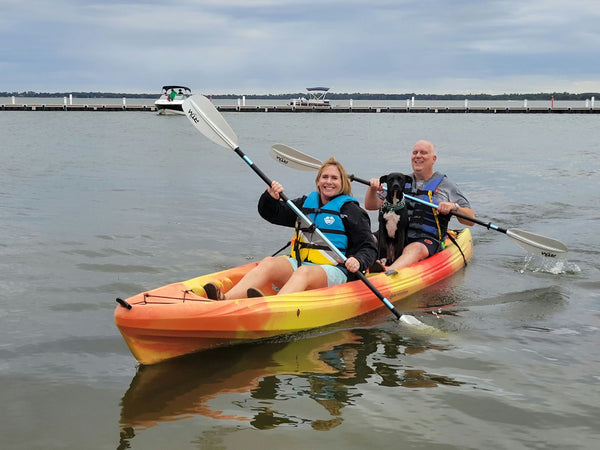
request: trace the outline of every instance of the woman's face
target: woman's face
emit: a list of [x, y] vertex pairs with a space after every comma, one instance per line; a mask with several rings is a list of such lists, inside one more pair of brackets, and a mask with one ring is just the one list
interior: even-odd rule
[[342, 189], [342, 184], [341, 175], [336, 165], [326, 165], [323, 169], [317, 183], [317, 188], [320, 194], [322, 203], [326, 203], [336, 196], [340, 194]]

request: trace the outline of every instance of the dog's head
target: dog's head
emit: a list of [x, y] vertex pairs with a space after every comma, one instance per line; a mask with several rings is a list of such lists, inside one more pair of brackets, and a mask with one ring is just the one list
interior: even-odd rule
[[380, 177], [380, 183], [387, 183], [387, 189], [386, 200], [391, 204], [396, 204], [403, 199], [403, 190], [406, 184], [410, 182], [410, 177], [401, 173], [389, 173], [391, 174], [384, 175]]

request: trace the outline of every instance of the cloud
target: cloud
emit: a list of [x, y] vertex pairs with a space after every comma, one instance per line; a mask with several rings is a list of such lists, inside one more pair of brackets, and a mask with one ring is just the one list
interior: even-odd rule
[[134, 1], [66, 0], [21, 2], [8, 0], [2, 3], [0, 38], [8, 44], [0, 64], [4, 83], [0, 90], [101, 90], [119, 92], [157, 92], [164, 83], [186, 84], [199, 91], [215, 93], [270, 93], [303, 91], [309, 85], [326, 85], [334, 92], [499, 92], [540, 92], [542, 86], [551, 91], [573, 91], [584, 86], [600, 91], [599, 63], [600, 39], [596, 25], [600, 15], [600, 5], [596, 1], [518, 0], [417, 0], [227, 1]]

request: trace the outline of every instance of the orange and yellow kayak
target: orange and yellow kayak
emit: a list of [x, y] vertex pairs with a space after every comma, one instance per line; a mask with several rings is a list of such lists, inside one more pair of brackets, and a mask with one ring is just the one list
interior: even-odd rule
[[[203, 287], [208, 282], [216, 282], [225, 293], [258, 263], [251, 263], [245, 265], [171, 284], [136, 295], [119, 303], [114, 313], [115, 322], [135, 358], [142, 364], [150, 364], [211, 348], [281, 335], [337, 323], [386, 307], [361, 280], [325, 288], [277, 296], [272, 286], [259, 286], [266, 297], [217, 301], [207, 299]], [[445, 250], [431, 257], [389, 275], [383, 273], [369, 274], [369, 280], [383, 295], [399, 309], [409, 296], [453, 274], [462, 268], [472, 256], [472, 237], [469, 229], [463, 229], [455, 238], [458, 246], [448, 240]]]

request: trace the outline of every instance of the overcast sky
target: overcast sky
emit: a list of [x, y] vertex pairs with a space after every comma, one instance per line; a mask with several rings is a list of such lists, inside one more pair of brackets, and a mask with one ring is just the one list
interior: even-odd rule
[[195, 92], [209, 94], [253, 94], [303, 92], [306, 87], [325, 86], [337, 93], [473, 93], [600, 92], [600, 0], [146, 0], [0, 0], [0, 91], [33, 91], [44, 92], [97, 91], [133, 93], [158, 93], [163, 84], [187, 84]]

